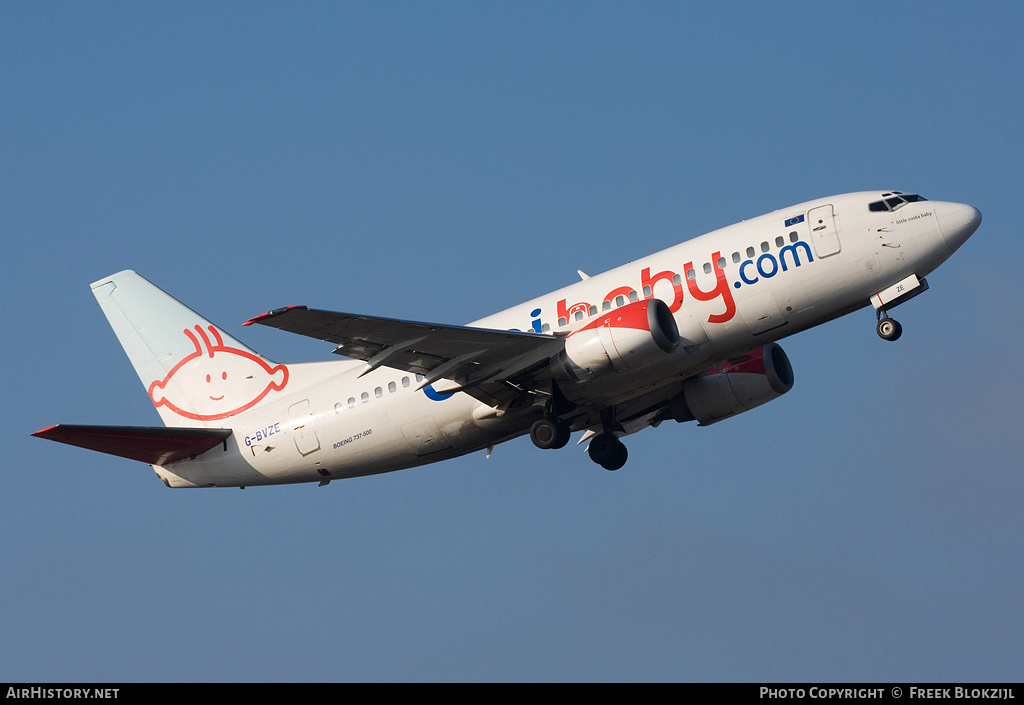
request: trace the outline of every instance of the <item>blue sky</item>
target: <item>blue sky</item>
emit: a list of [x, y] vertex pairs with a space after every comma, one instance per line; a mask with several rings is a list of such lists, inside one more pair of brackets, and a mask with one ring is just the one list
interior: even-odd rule
[[[5, 313], [4, 491], [0, 494], [1, 681], [624, 680], [715, 681], [1020, 681], [1024, 650], [1021, 398], [1022, 300], [1018, 211], [1021, 200], [1024, 5], [1010, 1], [899, 3], [402, 3], [1, 3], [0, 15], [0, 231], [6, 248], [0, 271]], [[198, 491], [168, 491], [144, 465], [28, 437], [51, 423], [158, 424], [158, 418], [89, 291], [88, 283], [121, 269], [137, 270], [265, 355], [282, 363], [330, 358], [330, 345], [240, 323], [268, 309], [292, 304], [462, 324], [600, 271], [727, 224], [812, 198], [855, 190], [893, 188], [973, 204], [985, 215], [980, 231], [930, 279], [931, 291], [898, 310], [905, 334], [895, 345], [877, 339], [870, 308], [782, 342], [797, 372], [791, 394], [712, 428], [668, 424], [629, 438], [630, 463], [616, 474], [600, 470], [575, 445], [545, 454], [524, 439], [444, 464], [328, 485]]]

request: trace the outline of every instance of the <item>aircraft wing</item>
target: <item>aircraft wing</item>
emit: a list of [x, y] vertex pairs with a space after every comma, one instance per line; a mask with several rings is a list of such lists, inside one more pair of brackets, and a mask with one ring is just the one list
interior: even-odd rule
[[36, 432], [30, 435], [156, 465], [161, 465], [199, 455], [221, 444], [232, 434], [231, 429], [163, 427], [139, 427], [84, 425], [56, 425]]
[[303, 306], [292, 306], [268, 312], [247, 321], [243, 325], [256, 323], [337, 344], [334, 353], [368, 362], [367, 372], [383, 366], [423, 375], [422, 387], [445, 378], [445, 383], [435, 385], [435, 391], [442, 393], [464, 391], [492, 405], [509, 403], [530, 389], [549, 390], [546, 371], [549, 359], [562, 347], [561, 337], [530, 332], [508, 331], [417, 322], [311, 309]]

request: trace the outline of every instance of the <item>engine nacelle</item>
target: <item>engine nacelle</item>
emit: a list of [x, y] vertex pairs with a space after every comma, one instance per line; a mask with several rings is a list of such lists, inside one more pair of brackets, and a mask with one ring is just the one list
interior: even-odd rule
[[775, 343], [770, 343], [742, 355], [728, 359], [714, 366], [700, 376], [685, 381], [683, 392], [670, 402], [670, 410], [675, 420], [682, 422], [696, 419], [702, 427], [754, 408], [774, 399], [789, 391], [793, 387], [794, 377], [792, 367], [783, 349]]
[[675, 351], [680, 339], [677, 325], [667, 304], [658, 299], [653, 298], [634, 302], [605, 313], [567, 336], [564, 349], [552, 363], [557, 376], [565, 379], [584, 380], [593, 376], [643, 367], [654, 362]]

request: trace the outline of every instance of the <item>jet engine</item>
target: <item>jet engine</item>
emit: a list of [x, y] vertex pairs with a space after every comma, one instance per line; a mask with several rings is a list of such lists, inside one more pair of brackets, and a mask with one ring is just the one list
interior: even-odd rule
[[769, 343], [739, 356], [729, 358], [714, 366], [701, 375], [685, 381], [683, 392], [670, 401], [669, 410], [675, 420], [681, 422], [697, 420], [702, 427], [754, 408], [774, 399], [789, 391], [793, 387], [794, 377], [792, 367], [783, 349], [775, 343]]
[[586, 380], [593, 376], [630, 369], [637, 369], [652, 363], [675, 351], [680, 339], [677, 325], [667, 304], [658, 299], [652, 298], [634, 302], [605, 313], [566, 336], [564, 350], [551, 362], [557, 377], [569, 380]]

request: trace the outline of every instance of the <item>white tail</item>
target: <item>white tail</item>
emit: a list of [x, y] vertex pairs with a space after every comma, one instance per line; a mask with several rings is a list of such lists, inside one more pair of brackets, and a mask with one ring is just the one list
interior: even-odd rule
[[226, 420], [245, 412], [285, 389], [289, 379], [289, 368], [266, 360], [136, 273], [126, 270], [93, 283], [92, 291], [165, 424], [173, 427], [198, 426], [231, 426]]

